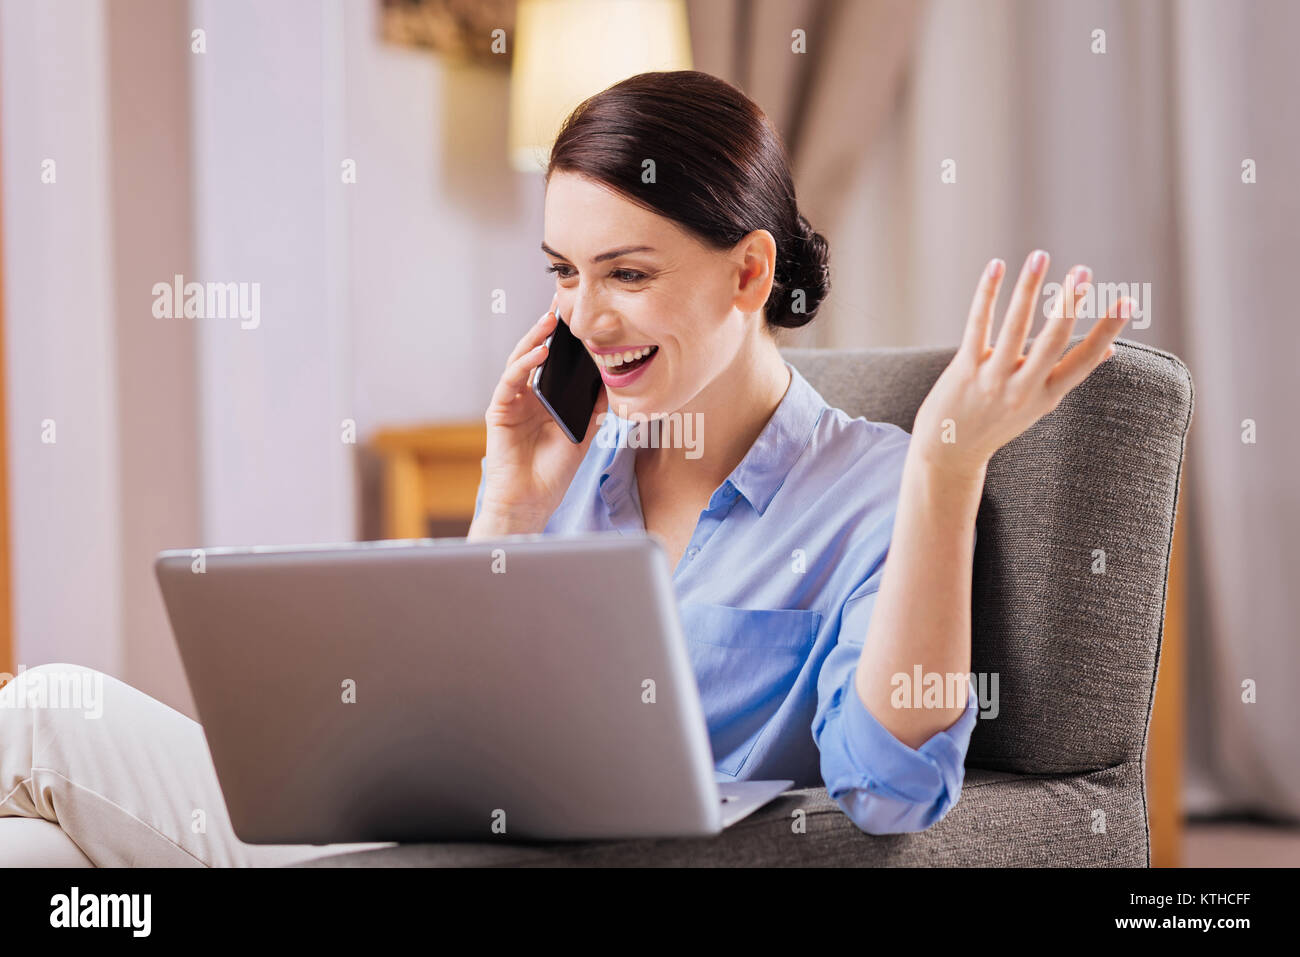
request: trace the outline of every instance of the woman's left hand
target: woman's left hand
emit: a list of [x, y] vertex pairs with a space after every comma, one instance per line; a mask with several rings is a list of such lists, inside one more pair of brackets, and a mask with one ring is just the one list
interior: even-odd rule
[[925, 462], [949, 475], [982, 479], [989, 460], [995, 452], [1057, 406], [1062, 398], [1114, 352], [1112, 343], [1127, 320], [1134, 305], [1130, 299], [1120, 299], [1080, 343], [1062, 357], [1074, 326], [1078, 304], [1092, 275], [1086, 266], [1076, 266], [1067, 276], [1048, 321], [1025, 356], [1024, 348], [1050, 257], [1040, 249], [1027, 257], [995, 346], [989, 347], [991, 316], [1006, 266], [994, 258], [982, 275], [972, 303], [962, 344], [919, 408], [912, 430], [912, 451]]

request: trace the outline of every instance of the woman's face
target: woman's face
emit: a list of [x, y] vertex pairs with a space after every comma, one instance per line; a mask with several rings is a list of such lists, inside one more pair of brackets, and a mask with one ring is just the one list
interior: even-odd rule
[[559, 313], [601, 366], [599, 355], [658, 347], [645, 366], [623, 377], [604, 370], [611, 411], [625, 418], [636, 412], [652, 417], [682, 409], [734, 363], [746, 361], [753, 333], [763, 323], [762, 306], [770, 290], [771, 263], [775, 249], [770, 233], [755, 230], [730, 250], [717, 251], [703, 244], [672, 221], [639, 206], [605, 186], [573, 173], [555, 172], [548, 183], [545, 204], [545, 239], [543, 246], [556, 276]]

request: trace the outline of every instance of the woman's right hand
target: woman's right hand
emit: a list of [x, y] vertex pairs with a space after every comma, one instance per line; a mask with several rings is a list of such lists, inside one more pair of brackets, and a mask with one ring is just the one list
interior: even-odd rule
[[543, 362], [548, 352], [544, 342], [556, 327], [557, 294], [546, 314], [519, 340], [511, 354], [485, 414], [487, 433], [482, 504], [468, 538], [541, 532], [562, 500], [597, 431], [599, 418], [609, 405], [605, 388], [601, 388], [582, 444], [573, 444], [530, 389], [528, 381], [533, 369]]

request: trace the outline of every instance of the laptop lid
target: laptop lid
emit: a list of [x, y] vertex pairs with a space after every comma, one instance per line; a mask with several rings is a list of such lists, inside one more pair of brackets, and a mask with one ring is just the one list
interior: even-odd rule
[[651, 535], [596, 532], [575, 536], [519, 536], [482, 543], [457, 539], [205, 550], [200, 564], [188, 549], [160, 553], [155, 570], [235, 832], [247, 844], [682, 836], [714, 834], [722, 827], [712, 756], [694, 675], [683, 641], [665, 552]]

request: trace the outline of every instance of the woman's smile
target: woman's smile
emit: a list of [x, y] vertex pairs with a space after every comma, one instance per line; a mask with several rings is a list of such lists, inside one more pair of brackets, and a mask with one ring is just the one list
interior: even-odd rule
[[626, 387], [641, 377], [645, 370], [659, 353], [658, 345], [653, 345], [616, 352], [592, 353], [605, 385], [615, 388]]

